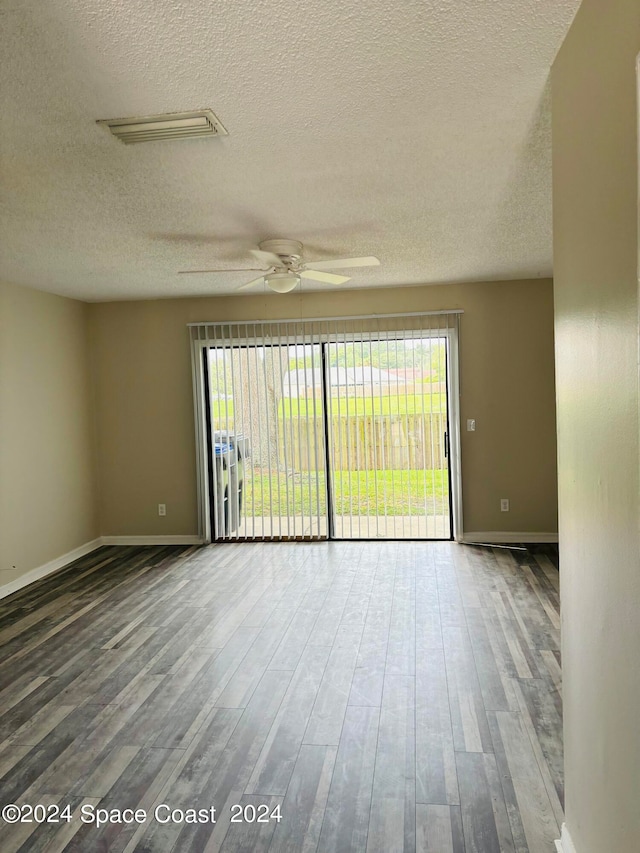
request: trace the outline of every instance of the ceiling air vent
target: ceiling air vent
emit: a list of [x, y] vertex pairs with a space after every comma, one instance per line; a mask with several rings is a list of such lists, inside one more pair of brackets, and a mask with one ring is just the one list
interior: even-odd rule
[[160, 140], [170, 140], [197, 137], [214, 137], [228, 134], [225, 128], [211, 110], [206, 109], [198, 111], [150, 116], [104, 120], [98, 120], [98, 124], [106, 125], [110, 130], [112, 134], [127, 144]]

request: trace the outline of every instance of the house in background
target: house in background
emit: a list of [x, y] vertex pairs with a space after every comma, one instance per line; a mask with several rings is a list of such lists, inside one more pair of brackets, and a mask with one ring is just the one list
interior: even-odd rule
[[[461, 431], [463, 539], [499, 542], [560, 538], [566, 801], [561, 853], [640, 850], [640, 740], [636, 726], [640, 701], [640, 601], [638, 361], [638, 128], [636, 60], [640, 51], [640, 6], [636, 0], [476, 3], [366, 6], [273, 4], [192, 4], [149, 17], [149, 4], [22, 0], [3, 14], [3, 117], [0, 145], [4, 197], [0, 221], [0, 586], [6, 596], [104, 544], [191, 543], [199, 542], [191, 368], [187, 324], [460, 311], [460, 423], [476, 420], [476, 432]], [[302, 240], [307, 259], [377, 254], [381, 267], [354, 271], [345, 287], [309, 284], [282, 296], [265, 289], [236, 293], [255, 273], [250, 249], [274, 235]], [[212, 106], [229, 136], [125, 146], [96, 120], [190, 110]], [[177, 274], [210, 267], [226, 270], [207, 276]], [[551, 217], [551, 124], [553, 128], [553, 221]], [[512, 500], [508, 517], [499, 508], [505, 494]]]
[[[390, 371], [381, 370], [371, 366], [361, 367], [330, 367], [328, 371], [328, 386], [332, 393], [338, 392], [340, 388], [365, 389], [370, 393], [381, 394], [389, 394], [392, 388], [396, 391], [396, 386], [402, 386], [403, 391], [407, 383], [403, 377], [396, 376]], [[290, 371], [285, 374], [283, 384], [284, 396], [291, 398], [319, 393], [322, 380], [322, 370], [318, 368], [304, 368]]]

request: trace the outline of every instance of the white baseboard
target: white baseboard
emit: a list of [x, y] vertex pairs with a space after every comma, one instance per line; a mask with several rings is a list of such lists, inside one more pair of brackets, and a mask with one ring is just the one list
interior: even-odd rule
[[558, 543], [558, 533], [546, 532], [516, 532], [494, 531], [466, 532], [465, 530], [458, 541], [470, 544], [499, 544], [522, 543]]
[[570, 836], [566, 824], [563, 823], [561, 830], [561, 838], [555, 842], [557, 853], [576, 853], [576, 849]]
[[101, 545], [196, 545], [203, 544], [203, 539], [195, 535], [152, 535], [148, 536], [101, 536]]
[[78, 547], [28, 572], [16, 579], [0, 587], [0, 598], [4, 598], [33, 583], [63, 568], [78, 559], [95, 550], [103, 544], [101, 538], [99, 537]]
[[0, 600], [37, 581], [65, 567], [76, 560], [104, 545], [192, 545], [203, 544], [203, 540], [195, 535], [171, 535], [167, 536], [102, 536], [84, 544], [28, 572], [16, 579], [0, 587]]

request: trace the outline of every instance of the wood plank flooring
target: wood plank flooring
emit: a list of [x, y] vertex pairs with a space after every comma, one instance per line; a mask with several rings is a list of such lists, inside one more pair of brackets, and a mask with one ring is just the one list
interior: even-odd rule
[[[523, 551], [462, 546], [447, 542], [333, 542], [216, 545], [202, 548], [103, 547], [56, 574], [0, 602], [0, 788], [2, 804], [44, 805], [50, 818], [69, 805], [71, 820], [0, 823], [1, 853], [47, 853], [109, 851], [121, 853], [249, 853], [253, 851], [324, 853], [419, 851], [433, 853], [553, 853], [563, 806], [557, 550], [542, 545]], [[113, 810], [104, 826], [95, 826], [97, 809]], [[139, 823], [121, 812], [139, 808]], [[232, 821], [232, 806], [245, 821]]]

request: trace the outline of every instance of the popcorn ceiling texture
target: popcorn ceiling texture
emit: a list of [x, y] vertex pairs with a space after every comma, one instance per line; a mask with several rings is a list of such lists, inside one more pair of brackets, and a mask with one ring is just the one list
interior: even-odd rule
[[[91, 301], [229, 293], [251, 276], [243, 273], [178, 277], [180, 269], [252, 265], [246, 251], [267, 237], [290, 237], [305, 242], [308, 258], [378, 254], [382, 267], [352, 271], [351, 287], [549, 276], [552, 270], [549, 68], [579, 4], [578, 0], [374, 0], [366, 3], [341, 0], [188, 0], [158, 3], [137, 0], [4, 0], [0, 14], [3, 118], [0, 128], [3, 192], [0, 207], [0, 275], [1, 279]], [[211, 107], [229, 131], [229, 137], [123, 146], [95, 120]]]

